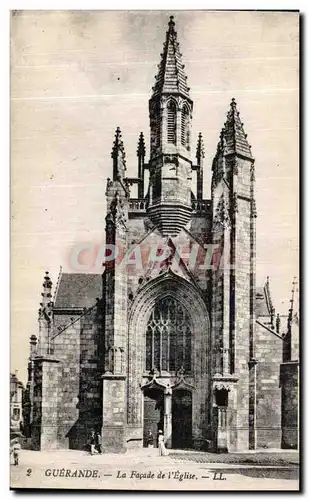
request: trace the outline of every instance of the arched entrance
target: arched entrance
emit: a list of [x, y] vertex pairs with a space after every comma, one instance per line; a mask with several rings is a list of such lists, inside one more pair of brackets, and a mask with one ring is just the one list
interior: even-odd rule
[[183, 389], [175, 389], [172, 394], [172, 448], [182, 449], [192, 448], [192, 395], [191, 391]]
[[[210, 385], [210, 360], [208, 355], [210, 346], [210, 325], [208, 313], [205, 303], [198, 290], [191, 284], [170, 271], [148, 282], [139, 289], [130, 309], [129, 322], [127, 400], [128, 437], [135, 441], [138, 435], [143, 439], [146, 433], [146, 427], [151, 424], [153, 430], [159, 416], [152, 416], [156, 404], [150, 401], [157, 401], [157, 393], [145, 394], [146, 386], [151, 384], [159, 386], [159, 390], [163, 392], [164, 408], [164, 429], [170, 440], [170, 447], [173, 446], [172, 437], [172, 417], [173, 393], [182, 390], [189, 391], [190, 395], [181, 393], [174, 400], [174, 432], [177, 425], [176, 408], [181, 406], [186, 415], [184, 422], [185, 429], [185, 438], [177, 437], [175, 445], [185, 447], [192, 442], [192, 446], [199, 445], [203, 437], [203, 431], [207, 426], [208, 412], [205, 406]], [[190, 400], [191, 398], [191, 412], [189, 416]], [[183, 377], [179, 376], [183, 370]]]

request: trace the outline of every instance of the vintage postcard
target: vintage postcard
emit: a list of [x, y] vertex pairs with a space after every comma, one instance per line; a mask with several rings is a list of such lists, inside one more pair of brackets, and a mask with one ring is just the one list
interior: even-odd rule
[[10, 488], [113, 490], [299, 490], [299, 312], [298, 303], [299, 235], [299, 13], [295, 11], [18, 11], [11, 11], [11, 267]]

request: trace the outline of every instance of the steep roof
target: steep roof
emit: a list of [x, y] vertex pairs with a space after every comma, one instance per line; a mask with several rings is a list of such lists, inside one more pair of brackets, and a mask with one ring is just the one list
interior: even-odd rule
[[60, 309], [81, 308], [94, 306], [96, 302], [96, 298], [102, 298], [102, 274], [74, 274], [64, 273], [60, 276], [54, 303], [54, 307]]
[[251, 151], [251, 147], [248, 142], [247, 138], [247, 134], [245, 134], [243, 124], [240, 118], [235, 99], [233, 98], [230, 104], [230, 108], [227, 114], [227, 119], [224, 125], [222, 132], [222, 137], [224, 141], [225, 154], [236, 153], [251, 159], [253, 158]]
[[256, 317], [269, 316], [270, 314], [269, 302], [266, 291], [265, 286], [263, 287], [256, 287]]
[[161, 55], [161, 59], [158, 72], [153, 90], [153, 98], [163, 93], [179, 93], [190, 99], [189, 92], [189, 88], [187, 85], [187, 78], [184, 71], [184, 65], [182, 62], [182, 56], [179, 49], [179, 44], [177, 40], [177, 33], [175, 30], [175, 23], [172, 15], [170, 18], [168, 31], [166, 33], [166, 40], [163, 46], [163, 52]]

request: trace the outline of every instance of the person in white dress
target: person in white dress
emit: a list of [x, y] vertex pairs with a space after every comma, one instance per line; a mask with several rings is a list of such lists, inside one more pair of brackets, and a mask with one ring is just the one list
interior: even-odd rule
[[168, 451], [165, 446], [164, 435], [162, 431], [163, 430], [159, 430], [158, 436], [158, 440], [159, 456], [166, 456], [168, 455]]

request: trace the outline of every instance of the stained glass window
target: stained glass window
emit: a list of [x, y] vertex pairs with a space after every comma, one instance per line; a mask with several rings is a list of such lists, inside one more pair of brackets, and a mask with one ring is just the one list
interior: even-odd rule
[[146, 370], [156, 369], [162, 371], [174, 372], [183, 367], [186, 372], [191, 371], [191, 336], [190, 321], [188, 313], [178, 301], [171, 297], [166, 297], [156, 303], [148, 321], [146, 333]]

